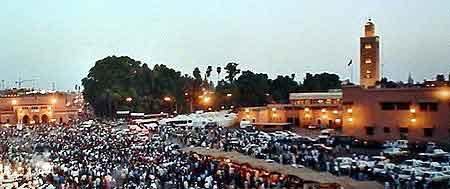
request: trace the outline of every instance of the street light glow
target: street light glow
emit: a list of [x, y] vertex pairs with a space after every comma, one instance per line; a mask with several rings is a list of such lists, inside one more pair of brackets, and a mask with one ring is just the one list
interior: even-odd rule
[[58, 99], [52, 98], [51, 101], [52, 104], [56, 104], [57, 100]]
[[167, 102], [171, 101], [172, 100], [171, 97], [167, 97], [169, 96], [163, 98], [163, 100]]
[[230, 97], [233, 95], [230, 93], [229, 93], [225, 96]]
[[17, 105], [17, 100], [12, 100], [11, 103], [13, 105]]
[[131, 102], [133, 99], [134, 98], [128, 97], [126, 99], [127, 102]]

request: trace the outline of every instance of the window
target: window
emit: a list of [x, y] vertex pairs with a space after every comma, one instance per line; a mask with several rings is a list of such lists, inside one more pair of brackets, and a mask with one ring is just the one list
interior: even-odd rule
[[399, 128], [399, 132], [402, 134], [407, 134], [408, 132], [408, 128], [404, 127], [400, 127], [402, 128]]
[[395, 110], [395, 105], [394, 103], [382, 102], [384, 103], [380, 103], [381, 109], [384, 110]]
[[366, 70], [366, 73], [369, 74], [372, 72], [370, 70]]
[[438, 110], [438, 104], [436, 103], [429, 103], [429, 111], [433, 112], [437, 112]]
[[420, 111], [427, 111], [428, 107], [427, 103], [419, 103]]
[[407, 102], [381, 102], [380, 105], [382, 110], [386, 111], [393, 110], [410, 110], [411, 103]]
[[383, 129], [384, 133], [390, 133], [390, 128], [388, 127], [384, 127]]
[[366, 127], [366, 135], [374, 135], [375, 128], [373, 127]]
[[371, 64], [372, 63], [371, 59], [366, 59], [365, 62], [367, 64]]
[[432, 137], [433, 135], [433, 128], [425, 128], [423, 129], [424, 133], [424, 137]]
[[397, 110], [410, 110], [410, 103], [398, 103], [396, 104]]
[[372, 48], [371, 44], [365, 44], [364, 48], [367, 49], [371, 49]]
[[425, 112], [437, 112], [438, 110], [438, 103], [432, 102], [425, 102], [423, 103], [419, 103], [419, 105], [420, 111]]

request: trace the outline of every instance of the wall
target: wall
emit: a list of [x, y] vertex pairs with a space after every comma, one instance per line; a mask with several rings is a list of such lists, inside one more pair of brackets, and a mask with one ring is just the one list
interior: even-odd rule
[[[449, 116], [449, 89], [445, 88], [409, 88], [389, 89], [383, 88], [363, 89], [358, 86], [343, 87], [343, 104], [344, 110], [343, 119], [344, 123], [343, 128], [344, 135], [349, 135], [368, 140], [374, 140], [379, 141], [399, 139], [404, 137], [411, 141], [420, 142], [433, 141], [443, 143], [449, 141], [449, 127], [450, 123]], [[380, 102], [411, 102], [410, 108], [406, 110], [382, 110]], [[418, 104], [423, 102], [438, 103], [438, 111], [434, 112], [429, 112], [421, 111]], [[431, 137], [424, 137], [424, 128], [431, 128], [433, 132]], [[368, 135], [366, 127], [374, 127], [374, 135]], [[407, 133], [401, 134], [400, 128], [408, 129]], [[384, 128], [389, 128], [390, 132], [386, 133]], [[411, 108], [415, 110], [415, 113], [411, 112]], [[345, 111], [352, 109], [351, 113]]]

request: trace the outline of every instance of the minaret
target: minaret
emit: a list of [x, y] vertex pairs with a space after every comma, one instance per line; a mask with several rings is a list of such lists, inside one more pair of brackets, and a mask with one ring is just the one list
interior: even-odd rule
[[365, 25], [364, 36], [360, 38], [360, 85], [366, 88], [375, 86], [375, 83], [380, 80], [380, 70], [379, 53], [379, 36], [376, 36], [374, 23], [369, 19]]

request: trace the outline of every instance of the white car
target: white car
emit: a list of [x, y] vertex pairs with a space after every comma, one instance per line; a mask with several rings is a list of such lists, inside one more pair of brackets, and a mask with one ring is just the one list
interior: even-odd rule
[[304, 168], [304, 166], [299, 164], [292, 164], [291, 166], [295, 168]]
[[264, 132], [259, 132], [258, 137], [260, 139], [265, 139], [270, 140], [272, 138], [268, 133]]
[[387, 164], [382, 163], [378, 163], [380, 164], [375, 165], [372, 169], [373, 174], [376, 175], [386, 175], [388, 171], [393, 170], [395, 168], [395, 164], [391, 163], [385, 163]]
[[339, 157], [335, 159], [335, 163], [336, 165], [339, 164], [339, 168], [342, 169], [347, 169], [351, 168], [351, 166], [354, 160], [352, 158], [348, 157]]
[[424, 173], [417, 169], [403, 169], [403, 171], [402, 169], [398, 175], [401, 180], [410, 180], [413, 174], [415, 175], [415, 179], [417, 180], [421, 180], [423, 175], [424, 175]]
[[435, 149], [430, 153], [419, 153], [419, 155], [424, 156], [436, 157], [443, 156], [447, 155], [448, 153], [441, 149]]
[[394, 148], [407, 149], [408, 147], [408, 141], [406, 140], [397, 140], [395, 141], [387, 141], [382, 145], [386, 148]]
[[424, 172], [423, 175], [424, 178], [428, 180], [431, 180], [435, 182], [442, 181], [450, 179], [450, 175], [447, 175], [443, 173], [439, 172]]
[[247, 120], [243, 120], [241, 121], [240, 122], [240, 128], [244, 129], [252, 126], [251, 122]]
[[384, 150], [383, 149], [383, 153], [386, 155], [393, 156], [399, 156], [408, 154], [408, 151], [400, 149], [401, 148], [388, 148]]

